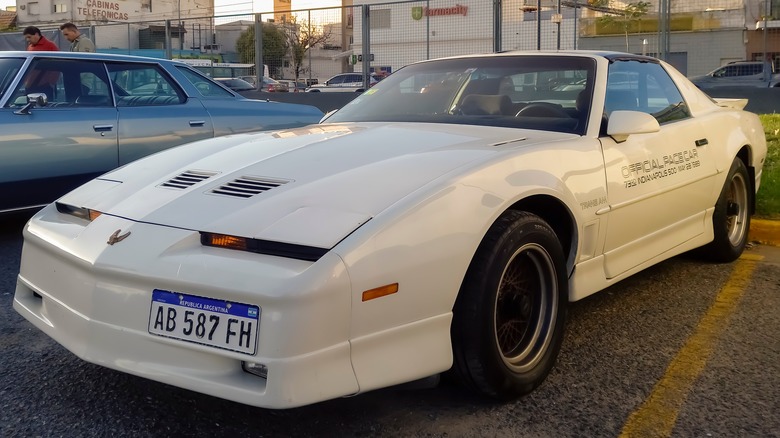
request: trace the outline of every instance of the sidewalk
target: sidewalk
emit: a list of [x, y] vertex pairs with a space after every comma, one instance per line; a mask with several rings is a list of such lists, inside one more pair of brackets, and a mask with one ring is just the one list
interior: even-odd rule
[[749, 241], [761, 242], [759, 243], [775, 246], [780, 246], [780, 221], [776, 221], [752, 218], [749, 233]]

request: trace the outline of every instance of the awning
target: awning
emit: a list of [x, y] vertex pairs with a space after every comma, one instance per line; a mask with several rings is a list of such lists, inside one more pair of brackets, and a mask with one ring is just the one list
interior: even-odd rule
[[338, 53], [330, 57], [333, 59], [333, 60], [350, 56], [353, 54], [353, 50], [351, 49], [346, 51]]

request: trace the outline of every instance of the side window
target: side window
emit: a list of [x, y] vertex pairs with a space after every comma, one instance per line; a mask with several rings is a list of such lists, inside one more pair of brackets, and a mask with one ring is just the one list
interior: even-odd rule
[[653, 116], [662, 124], [690, 117], [690, 113], [682, 96], [671, 78], [659, 63], [642, 63], [635, 61], [619, 61], [611, 64], [608, 78], [606, 95], [605, 108], [608, 114], [616, 110], [629, 110], [645, 112]]
[[112, 106], [109, 87], [105, 75], [105, 70], [101, 69], [99, 73], [90, 71], [79, 73], [79, 82], [81, 90], [80, 96], [76, 98], [75, 103], [80, 106]]
[[176, 83], [158, 65], [119, 63], [109, 63], [107, 65], [112, 86], [117, 96], [117, 106], [126, 106], [175, 105], [183, 103], [185, 99], [184, 94]]
[[202, 97], [235, 97], [229, 92], [204, 75], [197, 71], [185, 66], [176, 66], [179, 72], [183, 74], [190, 83], [194, 85]]
[[4, 95], [11, 83], [17, 75], [24, 61], [22, 58], [2, 58], [0, 61], [0, 96]]
[[45, 93], [49, 102], [49, 107], [62, 106], [112, 106], [110, 90], [104, 64], [98, 61], [88, 61], [40, 58], [32, 62], [12, 95], [9, 105], [16, 107], [24, 105], [26, 101], [26, 95], [33, 93]]
[[328, 81], [327, 80], [327, 85], [337, 85], [343, 83], [344, 79], [344, 77], [343, 75], [339, 75], [332, 78]]

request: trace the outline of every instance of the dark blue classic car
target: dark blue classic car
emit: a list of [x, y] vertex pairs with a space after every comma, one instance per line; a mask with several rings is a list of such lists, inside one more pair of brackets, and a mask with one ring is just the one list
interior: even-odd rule
[[318, 122], [323, 115], [319, 109], [309, 106], [247, 99], [183, 63], [163, 59], [88, 53], [28, 52], [0, 52], [0, 213], [42, 206], [95, 176], [157, 151], [201, 139], [241, 132], [289, 128]]

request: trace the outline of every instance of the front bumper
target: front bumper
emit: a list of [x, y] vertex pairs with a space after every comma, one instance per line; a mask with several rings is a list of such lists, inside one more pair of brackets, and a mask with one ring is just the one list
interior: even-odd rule
[[[199, 232], [152, 225], [104, 215], [90, 223], [60, 214], [50, 205], [34, 217], [25, 228], [25, 241], [13, 307], [38, 328], [84, 360], [135, 375], [249, 405], [270, 408], [288, 408], [357, 393], [359, 388], [350, 360], [349, 330], [351, 291], [343, 261], [331, 252], [315, 263], [200, 246]], [[155, 288], [255, 305], [261, 308], [257, 353], [253, 355], [227, 351], [149, 334], [147, 329], [152, 292]], [[242, 361], [261, 363], [269, 369], [266, 379], [242, 371]], [[132, 234], [123, 241], [110, 246], [106, 241], [117, 229]]]

